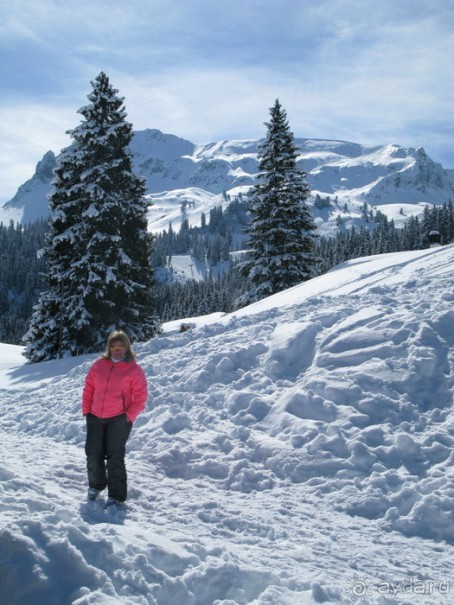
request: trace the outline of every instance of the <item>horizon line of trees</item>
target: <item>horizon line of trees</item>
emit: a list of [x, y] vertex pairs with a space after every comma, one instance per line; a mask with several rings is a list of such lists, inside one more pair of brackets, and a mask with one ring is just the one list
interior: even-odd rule
[[317, 254], [320, 260], [318, 267], [319, 274], [326, 272], [335, 265], [355, 258], [392, 252], [408, 251], [422, 249], [429, 247], [429, 235], [432, 230], [440, 233], [441, 244], [445, 245], [454, 242], [454, 206], [451, 200], [443, 205], [430, 207], [426, 205], [421, 218], [414, 216], [409, 217], [401, 228], [397, 228], [393, 220], [388, 219], [386, 215], [378, 209], [374, 215], [369, 216], [368, 226], [348, 229], [338, 231], [335, 237], [320, 237], [317, 243]]
[[[48, 228], [47, 220], [42, 219], [33, 223], [22, 225], [11, 221], [7, 227], [0, 222], [0, 342], [19, 345], [28, 328], [33, 308], [45, 286], [46, 260], [42, 253]], [[390, 252], [423, 249], [429, 247], [428, 234], [433, 230], [439, 231], [442, 245], [454, 242], [454, 207], [451, 201], [440, 206], [425, 207], [422, 217], [409, 217], [400, 229], [380, 211], [369, 217], [368, 226], [341, 230], [331, 237], [322, 236], [317, 239], [314, 252], [319, 261], [316, 268], [316, 276], [325, 273], [335, 265], [359, 257]], [[234, 308], [234, 301], [250, 287], [239, 274], [236, 263], [230, 260], [228, 269], [218, 277], [208, 270], [207, 279], [202, 282], [191, 280], [185, 283], [156, 283], [156, 312], [162, 322], [215, 312], [231, 312]], [[182, 228], [169, 239], [168, 235], [159, 234], [155, 239], [155, 249], [165, 241], [166, 254], [160, 255], [161, 261], [157, 263], [159, 255], [153, 254], [153, 264], [155, 268], [168, 267], [174, 254], [193, 254], [197, 239], [223, 237], [221, 233], [232, 235], [230, 251], [237, 250], [238, 234], [230, 225], [226, 217], [239, 215], [244, 217], [247, 200], [235, 200], [237, 211], [231, 213], [219, 206], [209, 215], [216, 217], [212, 225], [210, 221], [198, 227]], [[210, 257], [206, 253], [205, 262], [213, 268], [217, 263], [211, 264]]]

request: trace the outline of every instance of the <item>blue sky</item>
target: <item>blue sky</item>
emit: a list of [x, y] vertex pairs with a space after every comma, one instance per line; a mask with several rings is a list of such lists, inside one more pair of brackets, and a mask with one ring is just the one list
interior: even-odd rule
[[394, 143], [414, 147], [424, 146], [428, 154], [446, 168], [454, 168], [454, 0], [128, 0], [0, 0], [0, 204], [11, 198], [22, 183], [33, 174], [35, 166], [49, 148], [57, 153], [71, 141], [65, 133], [81, 121], [77, 110], [86, 103], [93, 79], [103, 70], [124, 99], [128, 117], [135, 130], [157, 128], [200, 144], [225, 139], [262, 138], [271, 105], [278, 97], [288, 114], [291, 129], [297, 137], [339, 139], [368, 144]]

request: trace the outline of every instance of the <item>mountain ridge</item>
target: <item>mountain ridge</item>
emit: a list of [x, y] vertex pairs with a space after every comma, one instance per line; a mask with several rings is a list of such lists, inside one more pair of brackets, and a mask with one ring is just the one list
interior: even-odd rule
[[[423, 148], [406, 148], [395, 144], [379, 145], [364, 145], [347, 141], [307, 138], [294, 138], [298, 149], [298, 166], [306, 171], [311, 193], [309, 202], [314, 212], [316, 222], [321, 232], [330, 234], [342, 225], [346, 227], [361, 225], [364, 203], [370, 210], [378, 208], [397, 222], [402, 222], [411, 215], [421, 213], [425, 205], [442, 204], [454, 199], [454, 189], [452, 175], [428, 156]], [[258, 171], [257, 156], [260, 140], [250, 139], [225, 140], [198, 145], [176, 135], [164, 133], [157, 129], [135, 131], [130, 147], [135, 171], [145, 179], [151, 206], [149, 216], [149, 229], [155, 232], [168, 227], [169, 220], [176, 229], [184, 216], [181, 207], [183, 200], [194, 211], [184, 214], [191, 225], [198, 225], [202, 213], [217, 205], [222, 205], [240, 194], [246, 194], [255, 181]], [[34, 175], [21, 186], [14, 197], [0, 208], [0, 221], [32, 222], [48, 215], [47, 196], [51, 189], [52, 172], [57, 160], [54, 152], [48, 151], [38, 163]], [[317, 198], [327, 201], [322, 209], [314, 205]]]

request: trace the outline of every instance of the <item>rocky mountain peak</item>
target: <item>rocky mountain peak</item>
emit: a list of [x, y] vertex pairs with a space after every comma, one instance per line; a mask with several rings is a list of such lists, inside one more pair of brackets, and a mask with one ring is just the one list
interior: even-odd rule
[[[313, 209], [320, 232], [360, 224], [365, 204], [372, 209], [378, 208], [393, 218], [403, 220], [408, 216], [422, 212], [426, 204], [441, 204], [454, 198], [453, 184], [442, 166], [430, 159], [423, 147], [407, 148], [395, 144], [367, 146], [347, 141], [295, 138], [298, 149], [298, 164], [307, 174], [307, 180], [312, 193], [309, 203], [322, 199]], [[254, 183], [258, 169], [257, 162], [259, 140], [227, 140], [197, 145], [183, 138], [153, 128], [135, 132], [130, 146], [135, 172], [145, 178], [151, 205], [149, 217], [151, 231], [158, 231], [168, 227], [169, 220], [176, 229], [181, 219], [181, 200], [193, 211], [185, 214], [191, 224], [198, 224], [202, 212], [207, 212], [215, 205], [225, 204], [240, 194], [245, 195]], [[27, 222], [48, 216], [47, 196], [50, 191], [56, 159], [53, 151], [48, 151], [37, 165], [34, 176], [20, 186], [15, 196], [0, 209], [0, 219], [5, 223], [11, 220]]]

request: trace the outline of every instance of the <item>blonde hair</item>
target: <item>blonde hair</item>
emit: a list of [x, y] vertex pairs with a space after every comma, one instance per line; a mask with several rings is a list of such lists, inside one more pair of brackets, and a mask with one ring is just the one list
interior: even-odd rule
[[119, 340], [125, 345], [126, 349], [125, 359], [135, 359], [135, 354], [132, 349], [131, 343], [128, 336], [124, 331], [120, 330], [114, 330], [109, 336], [107, 340], [105, 351], [102, 355], [103, 358], [108, 359], [110, 358], [110, 347], [113, 342]]

